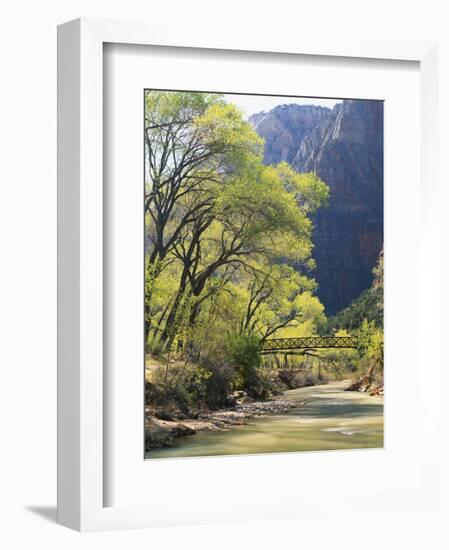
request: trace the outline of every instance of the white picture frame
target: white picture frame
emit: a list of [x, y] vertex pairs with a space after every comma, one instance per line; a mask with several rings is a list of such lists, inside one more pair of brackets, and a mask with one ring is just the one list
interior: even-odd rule
[[[420, 306], [421, 319], [438, 318], [438, 290], [433, 276], [438, 270], [437, 176], [435, 172], [437, 143], [437, 44], [430, 41], [413, 40], [401, 41], [307, 36], [276, 38], [259, 37], [257, 32], [228, 34], [225, 29], [193, 38], [181, 24], [173, 24], [169, 29], [138, 22], [80, 19], [58, 27], [58, 522], [76, 530], [90, 530], [143, 527], [292, 516], [324, 513], [333, 506], [341, 511], [357, 509], [366, 502], [359, 494], [336, 493], [328, 499], [328, 507], [323, 507], [318, 494], [302, 502], [300, 493], [295, 495], [300, 502], [296, 505], [250, 501], [236, 499], [231, 505], [223, 501], [212, 510], [205, 499], [194, 509], [183, 512], [182, 507], [158, 507], [142, 505], [105, 506], [104, 437], [104, 380], [103, 349], [104, 345], [103, 228], [103, 70], [104, 44], [128, 44], [216, 50], [257, 52], [268, 55], [309, 55], [351, 59], [412, 61], [418, 63], [421, 93], [420, 117], [421, 195], [421, 239], [428, 245], [420, 258], [420, 275], [433, 289]], [[435, 446], [427, 455], [426, 473], [415, 486], [389, 493], [366, 489], [372, 511], [390, 502], [393, 507], [401, 503], [417, 507], [435, 502], [438, 486], [436, 471], [438, 456]], [[434, 325], [423, 321], [419, 327], [419, 340], [428, 351], [426, 376], [436, 383], [439, 363], [437, 333]], [[428, 400], [428, 418], [436, 420], [438, 409], [430, 393]], [[243, 459], [251, 467], [251, 456]], [[432, 444], [436, 434], [427, 440]]]

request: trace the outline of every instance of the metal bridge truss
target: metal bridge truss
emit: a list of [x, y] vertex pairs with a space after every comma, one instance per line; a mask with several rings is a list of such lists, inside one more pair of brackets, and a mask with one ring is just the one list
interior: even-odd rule
[[293, 352], [297, 350], [330, 349], [357, 349], [359, 346], [358, 338], [353, 337], [316, 336], [318, 337], [285, 338], [273, 339], [269, 339], [264, 342], [262, 352], [263, 354]]

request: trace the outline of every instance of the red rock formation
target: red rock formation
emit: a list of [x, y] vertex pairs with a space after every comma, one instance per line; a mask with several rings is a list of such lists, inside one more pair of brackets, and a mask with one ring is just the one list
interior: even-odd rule
[[255, 115], [250, 119], [258, 132], [266, 141], [265, 163], [274, 163], [285, 160], [300, 172], [313, 171], [330, 186], [330, 200], [328, 208], [320, 210], [315, 218], [314, 241], [314, 256], [317, 266], [314, 275], [319, 285], [318, 295], [325, 306], [328, 314], [332, 315], [347, 306], [372, 284], [372, 272], [383, 244], [383, 101], [346, 100], [332, 108], [303, 105], [280, 105], [268, 113]]

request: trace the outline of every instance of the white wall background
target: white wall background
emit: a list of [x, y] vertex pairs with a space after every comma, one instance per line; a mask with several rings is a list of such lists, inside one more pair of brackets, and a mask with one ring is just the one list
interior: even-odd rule
[[[443, 508], [439, 511], [429, 511], [417, 517], [397, 511], [396, 516], [356, 517], [344, 519], [306, 520], [109, 533], [79, 534], [55, 525], [56, 477], [56, 98], [56, 25], [79, 16], [88, 16], [167, 21], [179, 17], [198, 34], [203, 26], [229, 23], [230, 34], [234, 25], [265, 27], [267, 33], [301, 33], [302, 29], [316, 28], [316, 33], [337, 32], [347, 35], [354, 33], [391, 37], [420, 37], [440, 40], [441, 53], [440, 106], [440, 164], [443, 169], [448, 152], [449, 47], [448, 24], [444, 1], [428, 0], [419, 2], [382, 0], [363, 2], [359, 0], [257, 1], [228, 0], [219, 3], [208, 0], [171, 0], [163, 3], [152, 0], [54, 0], [17, 0], [1, 6], [0, 55], [0, 152], [0, 427], [0, 547], [7, 549], [33, 547], [58, 548], [165, 548], [201, 549], [242, 548], [353, 548], [376, 549], [398, 545], [409, 550], [425, 548], [435, 550], [449, 547], [447, 527], [449, 486], [447, 473], [443, 472]], [[445, 235], [449, 235], [447, 209], [447, 184], [441, 202]], [[449, 280], [447, 253], [442, 266], [442, 281]], [[444, 399], [449, 376], [443, 371], [441, 395]], [[448, 419], [448, 406], [442, 399], [444, 422]], [[447, 437], [441, 449], [448, 456]], [[441, 299], [448, 306], [447, 289]], [[449, 248], [445, 238], [441, 251]], [[236, 487], [236, 494], [244, 488]], [[444, 433], [449, 434], [446, 423]]]

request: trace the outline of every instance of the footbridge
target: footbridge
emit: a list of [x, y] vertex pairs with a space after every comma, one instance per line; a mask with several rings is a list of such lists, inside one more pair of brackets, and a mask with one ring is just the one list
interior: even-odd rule
[[358, 337], [348, 336], [315, 336], [313, 337], [287, 338], [268, 339], [264, 341], [262, 348], [262, 353], [266, 354], [285, 353], [304, 350], [329, 349], [358, 349], [360, 345]]

